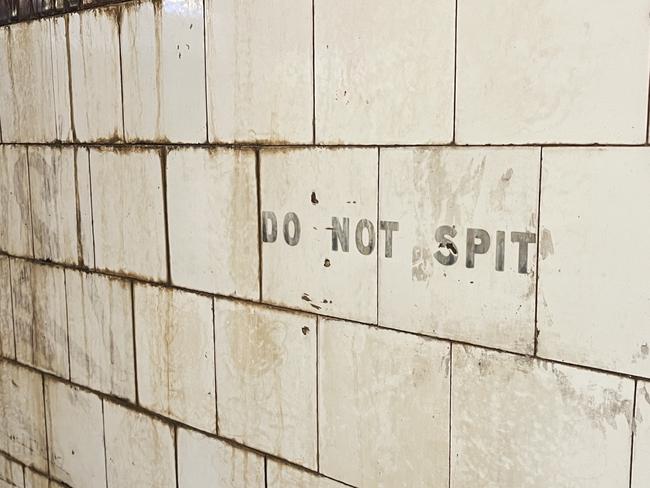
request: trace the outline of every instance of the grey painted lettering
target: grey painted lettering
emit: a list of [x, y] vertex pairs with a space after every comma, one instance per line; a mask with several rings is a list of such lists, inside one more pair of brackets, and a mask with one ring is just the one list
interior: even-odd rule
[[262, 211], [262, 238], [263, 242], [268, 243], [272, 243], [276, 241], [277, 237], [277, 219], [275, 213], [271, 211]]
[[496, 236], [496, 260], [495, 267], [496, 271], [504, 271], [505, 247], [505, 231], [497, 231]]
[[[487, 231], [481, 229], [469, 228], [467, 229], [466, 248], [466, 268], [474, 268], [475, 258], [475, 254], [485, 254], [489, 250], [490, 244], [490, 237]], [[477, 244], [477, 238], [479, 242]]]
[[[297, 245], [300, 239], [301, 229], [299, 220], [297, 215], [293, 212], [288, 212], [285, 216], [283, 224], [283, 229], [284, 237], [285, 241], [288, 245], [293, 246]], [[290, 235], [289, 228], [289, 223], [293, 223], [293, 235]]]
[[527, 232], [511, 232], [511, 242], [519, 244], [518, 261], [518, 272], [524, 274], [528, 273], [528, 245], [536, 242], [536, 234]]
[[455, 237], [457, 233], [455, 226], [443, 225], [437, 228], [435, 232], [435, 238], [438, 243], [438, 249], [434, 254], [435, 259], [441, 264], [447, 266], [455, 264], [458, 259], [458, 250], [451, 238]]
[[385, 230], [385, 257], [389, 258], [392, 257], [392, 252], [393, 232], [397, 232], [399, 229], [399, 223], [394, 221], [380, 221], [380, 230]]
[[[356, 227], [355, 236], [356, 246], [359, 252], [363, 255], [369, 255], [373, 252], [375, 244], [375, 234], [374, 225], [369, 220], [365, 219], [361, 219], [358, 223]], [[364, 228], [368, 233], [368, 245], [364, 244], [363, 239], [363, 234]]]
[[339, 244], [340, 242], [342, 252], [349, 252], [349, 218], [345, 217], [344, 216], [342, 226], [337, 216], [332, 218], [332, 250], [336, 252], [339, 248]]

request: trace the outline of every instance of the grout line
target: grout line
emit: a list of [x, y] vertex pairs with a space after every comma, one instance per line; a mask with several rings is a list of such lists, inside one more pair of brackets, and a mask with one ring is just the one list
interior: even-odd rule
[[175, 484], [176, 488], [179, 488], [179, 479], [178, 456], [178, 426], [173, 426], [174, 446], [174, 456], [175, 478]]
[[263, 300], [263, 261], [262, 254], [263, 256], [262, 247], [262, 221], [261, 182], [261, 158], [259, 149], [255, 149], [255, 166], [256, 180], [257, 202], [258, 232], [258, 277], [259, 297], [259, 301]]
[[131, 298], [131, 312], [132, 324], [133, 346], [134, 377], [135, 385], [135, 400], [137, 405], [140, 405], [138, 379], [137, 355], [137, 351], [136, 342], [137, 344], [136, 336], [135, 309], [134, 282], [131, 282], [130, 292]]
[[103, 437], [104, 455], [104, 466], [105, 488], [108, 488], [108, 465], [107, 461], [106, 438], [106, 425], [105, 418], [104, 399], [101, 399], [102, 413], [102, 433]]
[[117, 14], [115, 18], [117, 28], [118, 46], [119, 59], [120, 69], [120, 93], [122, 124], [122, 140], [126, 142], [126, 133], [124, 107], [124, 84], [123, 77], [124, 69], [123, 65], [122, 44], [121, 22], [123, 13], [122, 8], [117, 8]]
[[46, 451], [47, 461], [47, 475], [49, 479], [51, 477], [50, 456], [49, 434], [48, 423], [48, 406], [46, 400], [45, 375], [41, 374], [42, 392], [43, 409], [44, 417]]
[[634, 395], [632, 405], [632, 420], [631, 425], [630, 448], [630, 454], [629, 477], [629, 488], [633, 488], [632, 481], [633, 473], [634, 451], [635, 432], [636, 426], [636, 404], [637, 398], [638, 380], [634, 380]]
[[208, 98], [207, 65], [207, 29], [206, 0], [203, 0], [202, 4], [203, 10], [202, 12], [203, 16], [203, 47], [204, 61], [203, 65], [204, 71], [204, 86], [205, 108], [205, 141], [209, 143], [209, 121]]
[[316, 337], [316, 470], [320, 472], [320, 415], [319, 409], [320, 397], [320, 363], [319, 359], [320, 353], [319, 336], [319, 332], [321, 325], [319, 317], [316, 315], [316, 331], [315, 329]]
[[17, 360], [17, 343], [16, 334], [15, 317], [14, 306], [13, 285], [12, 272], [11, 267], [11, 263], [12, 259], [7, 257], [7, 259], [9, 270], [9, 281], [10, 297], [12, 318], [13, 340], [14, 351], [13, 352], [13, 358]]
[[70, 126], [72, 141], [77, 141], [74, 113], [73, 84], [70, 37], [69, 26], [69, 15], [64, 17], [65, 30], [66, 52], [66, 56], [68, 75], [68, 87]]
[[97, 267], [96, 266], [96, 250], [95, 237], [94, 214], [93, 191], [91, 166], [90, 155], [90, 149], [86, 147], [86, 151], [88, 166], [88, 174], [89, 184], [90, 202], [91, 224], [92, 239], [93, 253], [93, 268]]
[[[380, 245], [379, 241], [380, 237], [380, 179], [381, 157], [381, 150], [378, 146], [377, 151], [377, 193], [376, 218], [375, 222], [377, 223], [376, 230], [376, 288], [375, 292], [376, 296], [376, 310], [375, 321], [379, 324], [379, 301], [380, 279]], [[385, 247], [383, 252], [386, 252]]]
[[35, 250], [35, 241], [34, 234], [33, 215], [32, 195], [31, 186], [31, 176], [30, 167], [29, 150], [29, 146], [26, 146], [25, 149], [26, 160], [28, 183], [29, 204], [30, 220], [31, 232], [32, 256], [36, 259]]
[[648, 104], [646, 118], [646, 132], [645, 136], [646, 144], [650, 143], [650, 71], [649, 69], [648, 78]]
[[452, 410], [453, 376], [453, 352], [454, 346], [451, 342], [449, 350], [449, 400], [448, 423], [448, 487], [451, 488], [452, 481]]
[[531, 359], [573, 367], [579, 369], [621, 378], [639, 379], [647, 382], [650, 378], [617, 371], [608, 370], [596, 367], [543, 356], [535, 356], [529, 353], [501, 348], [483, 344], [455, 339], [447, 336], [435, 336], [404, 330], [381, 324], [360, 321], [345, 317], [300, 310], [272, 302], [262, 302], [250, 299], [214, 293], [210, 293], [180, 286], [171, 286], [163, 282], [147, 281], [140, 277], [120, 274], [104, 270], [90, 269], [81, 266], [57, 263], [28, 257], [15, 256], [0, 250], [0, 256], [6, 256], [18, 260], [58, 268], [77, 270], [106, 277], [130, 282], [132, 285], [137, 284], [148, 286], [180, 291], [197, 295], [251, 305], [259, 308], [278, 311], [296, 315], [316, 317], [323, 319], [332, 319], [383, 330], [388, 330], [398, 333], [418, 337], [428, 340], [442, 341], [460, 345], [480, 348], [484, 350], [503, 353], [518, 357]]
[[539, 284], [539, 276], [540, 272], [539, 265], [539, 258], [541, 235], [541, 203], [542, 181], [543, 155], [543, 147], [540, 147], [540, 157], [539, 168], [538, 189], [537, 222], [536, 254], [535, 281], [534, 321], [533, 353], [533, 355], [537, 357], [538, 349], [538, 338], [539, 334], [538, 319], [538, 306]]
[[315, 68], [316, 64], [315, 59], [315, 0], [312, 0], [311, 5], [311, 11], [312, 15], [311, 19], [312, 37], [311, 56], [312, 54], [312, 123], [312, 143], [316, 145], [316, 79]]
[[164, 229], [166, 260], [166, 282], [172, 286], [171, 262], [169, 228], [168, 205], [167, 178], [167, 157], [168, 153], [165, 148], [161, 148], [159, 156], [160, 156], [161, 182], [162, 189], [163, 207]]
[[267, 469], [268, 460], [266, 456], [264, 456], [264, 487], [267, 488], [268, 488], [268, 467]]
[[71, 362], [70, 343], [69, 320], [68, 304], [67, 283], [67, 270], [63, 270], [64, 284], [65, 309], [66, 319], [66, 344], [67, 348], [68, 368], [68, 378], [72, 381], [71, 370]]
[[458, 41], [458, 0], [455, 0], [454, 29], [454, 62], [453, 85], [453, 109], [452, 144], [456, 145], [456, 124], [457, 102], [457, 63]]
[[218, 436], [219, 434], [219, 419], [218, 396], [217, 373], [217, 353], [216, 332], [215, 309], [214, 297], [211, 301], [212, 311], [213, 340], [213, 352], [214, 378], [215, 410], [215, 431]]
[[73, 150], [74, 154], [74, 172], [75, 210], [77, 242], [77, 260], [81, 265], [85, 264], [84, 259], [84, 254], [82, 234], [81, 209], [79, 187], [78, 164], [78, 154], [79, 148], [74, 146]]
[[53, 113], [54, 119], [54, 133], [57, 140], [63, 139], [58, 132], [57, 93], [55, 81], [55, 76], [56, 64], [54, 61], [54, 57], [53, 53], [54, 45], [53, 39], [54, 35], [54, 21], [50, 22], [47, 22], [48, 32], [49, 30], [48, 40], [50, 55], [51, 76], [52, 90]]

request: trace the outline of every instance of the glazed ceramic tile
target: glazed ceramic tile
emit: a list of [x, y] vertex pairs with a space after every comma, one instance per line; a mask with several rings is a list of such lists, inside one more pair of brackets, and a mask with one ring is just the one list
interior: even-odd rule
[[416, 144], [446, 143], [452, 141], [454, 96], [454, 29], [455, 10], [454, 3], [446, 0], [423, 0], [411, 1], [398, 6], [390, 0], [373, 1], [369, 0], [357, 1], [336, 0], [328, 2], [315, 2], [316, 140], [323, 143], [382, 144]]
[[324, 320], [319, 325], [319, 433], [320, 471], [329, 476], [355, 486], [427, 487], [436, 488], [448, 487], [449, 381], [449, 343], [342, 321]]
[[264, 301], [307, 311], [367, 322], [376, 322], [376, 304], [377, 262], [376, 256], [377, 184], [377, 149], [290, 149], [262, 150], [261, 157], [262, 280]]
[[561, 487], [586, 488], [608, 488], [628, 485], [629, 472], [632, 405], [634, 386], [632, 380], [519, 356], [454, 344], [452, 369], [451, 458], [452, 488], [523, 486], [532, 488]]
[[134, 285], [134, 313], [136, 337], [138, 391], [140, 404], [146, 408], [206, 431], [216, 433], [216, 421], [214, 347], [212, 300], [207, 297], [175, 290], [168, 290], [158, 287]]
[[259, 298], [258, 218], [255, 159], [254, 151], [236, 151], [229, 149], [180, 149], [171, 151], [167, 156], [167, 193], [172, 282], [177, 285], [204, 291], [253, 299]]
[[231, 301], [215, 299], [215, 314], [216, 362], [219, 435], [233, 439], [246, 445], [313, 469], [316, 467], [317, 432], [316, 421], [316, 321], [314, 317]]
[[13, 255], [28, 256], [33, 256], [32, 225], [30, 202], [29, 175], [27, 151], [25, 146], [0, 145], [0, 206], [3, 210], [0, 214], [0, 248]]
[[262, 0], [206, 0], [206, 49], [209, 138], [211, 142], [227, 142], [252, 141], [274, 143], [311, 143], [313, 128], [312, 59], [312, 2], [308, 0], [277, 0], [273, 2]]
[[381, 149], [380, 158], [380, 201], [379, 266], [379, 323], [383, 326], [522, 352], [533, 353], [534, 333], [536, 245], [540, 148], [449, 148], [415, 149]]
[[204, 142], [206, 138], [203, 3], [198, 0], [163, 0], [159, 2], [144, 2], [125, 5], [121, 19], [121, 40], [123, 77], [125, 138], [131, 142], [136, 140], [183, 142]]
[[622, 4], [599, 0], [579, 0], [568, 3], [562, 0], [535, 0], [531, 2], [520, 2], [516, 0], [463, 0], [458, 3], [458, 30], [456, 107], [456, 133], [458, 142], [474, 144], [547, 143], [641, 143], [645, 141], [648, 98], [648, 74], [650, 66], [649, 24], [650, 0], [632, 0]]
[[650, 197], [646, 188], [650, 177], [650, 150], [646, 148], [545, 148], [543, 154], [539, 295], [538, 300], [539, 354], [544, 357], [631, 374], [650, 376], [650, 330], [643, 325], [650, 316], [650, 290], [646, 284], [650, 269], [650, 261], [646, 256], [650, 231], [644, 223], [650, 218]]

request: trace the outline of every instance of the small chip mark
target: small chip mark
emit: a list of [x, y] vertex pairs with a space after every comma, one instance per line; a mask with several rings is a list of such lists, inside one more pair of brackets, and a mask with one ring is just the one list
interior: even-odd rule
[[329, 268], [331, 265], [331, 263], [329, 259], [327, 257], [324, 261], [324, 267]]
[[302, 297], [301, 297], [303, 301], [311, 302], [311, 299], [307, 293], [303, 293]]
[[318, 305], [311, 303], [310, 302], [310, 306], [317, 310], [321, 310], [321, 307]]
[[305, 326], [303, 328], [302, 326], [302, 331], [303, 335], [307, 336], [310, 331], [309, 327]]
[[312, 192], [311, 195], [311, 203], [315, 205], [319, 203], [319, 200], [318, 200], [315, 192]]

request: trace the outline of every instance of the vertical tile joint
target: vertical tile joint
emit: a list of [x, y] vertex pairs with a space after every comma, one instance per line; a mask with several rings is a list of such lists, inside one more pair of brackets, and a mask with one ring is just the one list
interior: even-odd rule
[[261, 303], [263, 299], [263, 280], [262, 235], [262, 216], [261, 187], [261, 175], [260, 148], [255, 148], [255, 167], [256, 181], [257, 203], [258, 229], [258, 276], [259, 300]]
[[634, 393], [632, 405], [632, 421], [631, 426], [630, 449], [629, 479], [629, 488], [632, 488], [633, 476], [634, 449], [634, 445], [636, 424], [636, 408], [637, 398], [638, 380], [634, 378]]
[[452, 140], [451, 144], [456, 144], [456, 117], [457, 95], [457, 63], [458, 41], [458, 0], [456, 0], [455, 3], [454, 26], [454, 62], [453, 85], [453, 103]]
[[533, 355], [537, 357], [538, 347], [538, 338], [539, 334], [538, 321], [538, 307], [539, 285], [539, 276], [540, 272], [539, 265], [539, 258], [541, 235], [540, 236], [541, 226], [541, 203], [542, 181], [543, 155], [543, 147], [540, 147], [540, 158], [539, 167], [538, 188], [537, 217], [537, 227], [536, 250], [535, 285], [534, 321], [534, 338]]

